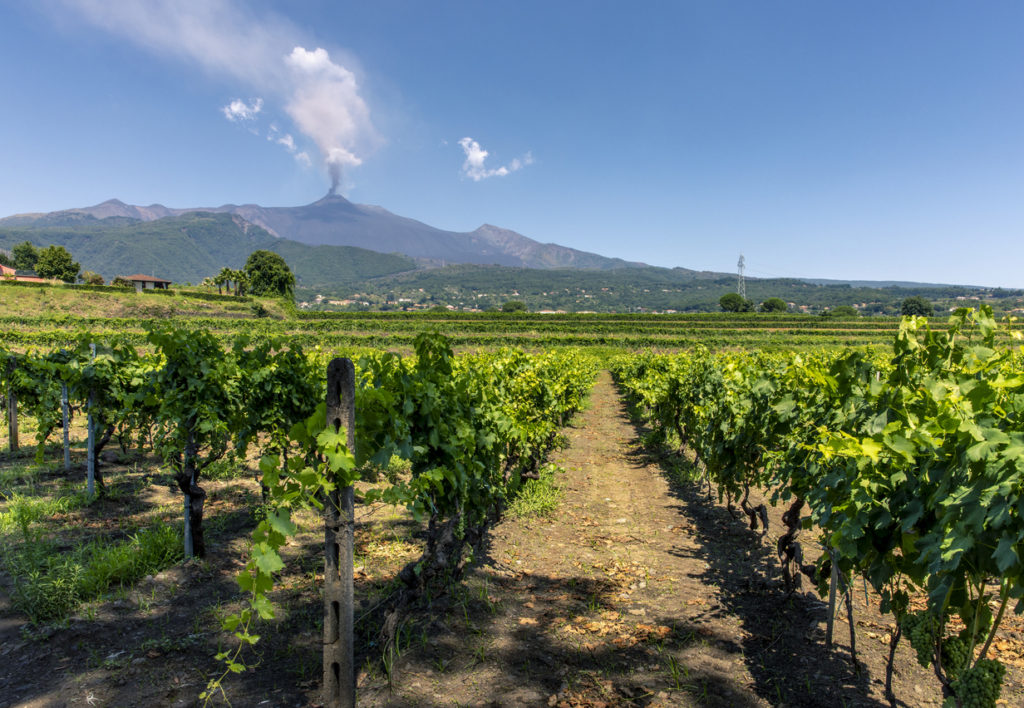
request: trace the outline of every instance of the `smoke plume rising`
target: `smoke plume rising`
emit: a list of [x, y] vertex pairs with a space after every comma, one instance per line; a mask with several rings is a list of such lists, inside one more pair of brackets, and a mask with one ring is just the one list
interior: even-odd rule
[[324, 158], [332, 184], [331, 193], [336, 191], [340, 183], [343, 168], [358, 166], [362, 161], [354, 152], [362, 145], [373, 141], [374, 134], [367, 107], [360, 95], [355, 75], [345, 67], [332, 61], [327, 51], [320, 47], [311, 51], [297, 45], [285, 60], [291, 74], [293, 90], [284, 109], [302, 132], [314, 140]]
[[340, 164], [328, 162], [328, 170], [331, 181], [331, 186], [329, 192], [330, 195], [336, 195], [341, 179], [341, 168]]

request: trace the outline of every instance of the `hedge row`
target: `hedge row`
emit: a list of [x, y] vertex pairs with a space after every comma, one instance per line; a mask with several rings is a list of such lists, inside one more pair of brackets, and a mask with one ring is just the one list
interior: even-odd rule
[[[0, 285], [31, 288], [46, 288], [57, 287], [74, 290], [81, 290], [95, 292], [128, 293], [134, 290], [129, 286], [94, 285], [44, 282], [29, 282], [6, 279], [0, 279]], [[179, 291], [168, 289], [144, 289], [141, 293], [168, 296], [180, 295], [193, 299], [211, 301], [252, 302], [252, 297], [187, 291]]]

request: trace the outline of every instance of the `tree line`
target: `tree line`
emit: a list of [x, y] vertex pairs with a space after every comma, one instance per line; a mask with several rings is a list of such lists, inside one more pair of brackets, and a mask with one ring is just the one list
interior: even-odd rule
[[[251, 253], [241, 269], [222, 268], [217, 275], [204, 281], [204, 285], [217, 288], [220, 294], [225, 289], [236, 295], [245, 295], [293, 297], [295, 276], [283, 257], [276, 253], [266, 250], [258, 250]], [[68, 283], [81, 282], [91, 285], [105, 285], [103, 276], [90, 270], [82, 271], [80, 264], [64, 246], [54, 245], [38, 248], [28, 240], [14, 246], [9, 253], [0, 249], [0, 263], [17, 271], [33, 272], [41, 278], [58, 280]], [[111, 280], [111, 285], [131, 287], [133, 283], [125, 277], [117, 276]]]
[[[772, 297], [762, 302], [759, 307], [753, 300], [747, 299], [738, 293], [732, 292], [724, 295], [720, 298], [719, 305], [724, 312], [758, 312], [767, 313], [788, 311], [788, 304], [780, 298]], [[903, 299], [900, 309], [901, 316], [922, 316], [929, 317], [934, 316], [934, 307], [932, 303], [920, 295], [914, 295]], [[824, 310], [821, 315], [835, 317], [855, 317], [860, 315], [859, 311], [852, 306], [844, 305]]]

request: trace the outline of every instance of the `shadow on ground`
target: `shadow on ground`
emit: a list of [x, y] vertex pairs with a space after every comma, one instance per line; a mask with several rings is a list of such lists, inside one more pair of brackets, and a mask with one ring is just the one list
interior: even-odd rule
[[860, 662], [855, 666], [848, 648], [837, 643], [831, 652], [826, 650], [820, 624], [827, 619], [828, 605], [811, 593], [785, 591], [781, 568], [771, 544], [747, 526], [745, 515], [738, 519], [710, 493], [706, 483], [699, 480], [691, 462], [682, 455], [658, 446], [644, 446], [647, 430], [634, 419], [633, 462], [638, 467], [657, 466], [668, 481], [681, 518], [689, 521], [694, 548], [676, 548], [672, 554], [701, 561], [705, 570], [694, 577], [706, 585], [721, 588], [720, 603], [705, 612], [706, 619], [730, 616], [738, 620], [739, 649], [755, 682], [754, 691], [772, 705], [819, 706], [827, 703], [845, 706], [889, 706], [871, 696], [871, 682], [878, 682]]

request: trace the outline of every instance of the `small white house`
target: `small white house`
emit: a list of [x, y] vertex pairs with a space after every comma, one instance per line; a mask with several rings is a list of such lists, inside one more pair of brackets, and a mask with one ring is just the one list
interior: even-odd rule
[[124, 280], [130, 280], [138, 293], [145, 289], [168, 289], [172, 281], [154, 277], [138, 274], [140, 275], [124, 276]]

